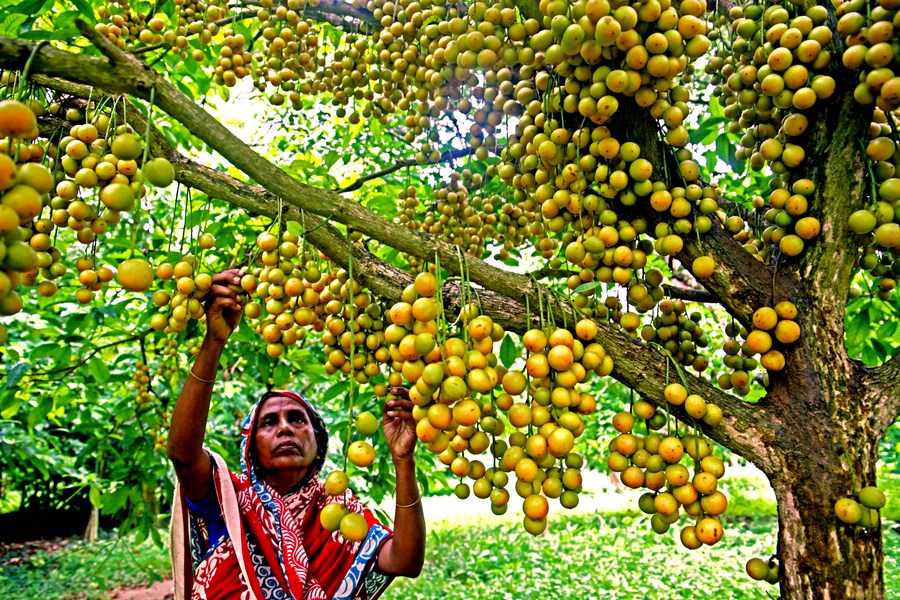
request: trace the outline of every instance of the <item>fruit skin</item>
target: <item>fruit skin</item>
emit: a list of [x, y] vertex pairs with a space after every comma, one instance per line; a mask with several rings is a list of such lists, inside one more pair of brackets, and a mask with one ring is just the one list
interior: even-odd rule
[[365, 538], [369, 528], [364, 516], [358, 513], [348, 513], [340, 520], [340, 531], [344, 538], [351, 541], [361, 541]]
[[860, 504], [867, 508], [874, 509], [880, 509], [884, 507], [886, 503], [886, 497], [883, 491], [874, 486], [866, 486], [859, 491], [858, 496]]
[[167, 187], [174, 181], [175, 173], [173, 166], [166, 158], [158, 157], [147, 161], [142, 170], [145, 178], [149, 183], [157, 187]]
[[355, 428], [363, 435], [371, 435], [377, 432], [378, 426], [378, 420], [371, 412], [365, 411], [358, 414], [355, 420]]
[[355, 465], [362, 468], [370, 466], [375, 461], [375, 453], [373, 447], [367, 441], [358, 440], [353, 442], [348, 449], [348, 459]]
[[119, 268], [117, 275], [117, 281], [121, 286], [130, 291], [137, 292], [142, 292], [148, 290], [152, 283], [154, 278], [153, 269], [147, 261], [141, 258], [132, 258], [122, 263]]
[[752, 579], [760, 581], [766, 579], [769, 575], [769, 568], [767, 563], [762, 558], [755, 557], [748, 560], [746, 564], [746, 572]]
[[854, 524], [859, 522], [862, 517], [862, 506], [851, 498], [840, 498], [835, 504], [834, 510], [837, 517], [842, 521], [849, 524]]

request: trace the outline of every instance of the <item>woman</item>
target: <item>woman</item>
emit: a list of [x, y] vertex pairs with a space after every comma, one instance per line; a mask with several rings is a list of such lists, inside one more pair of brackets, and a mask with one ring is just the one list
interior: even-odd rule
[[[372, 514], [351, 495], [338, 498], [328, 496], [317, 476], [327, 452], [327, 432], [319, 415], [306, 400], [290, 392], [268, 392], [251, 411], [243, 425], [241, 450], [242, 474], [230, 473], [221, 457], [202, 447], [213, 384], [221, 354], [242, 313], [237, 293], [228, 286], [238, 284], [241, 274], [237, 269], [215, 275], [206, 300], [207, 334], [173, 411], [167, 451], [178, 478], [173, 509], [172, 548], [177, 598], [275, 598], [321, 600], [332, 598], [376, 598], [395, 576], [417, 577], [424, 560], [424, 520], [415, 474], [414, 451], [416, 440], [411, 403], [402, 388], [392, 390], [401, 396], [384, 404], [383, 427], [396, 470], [396, 508], [393, 534], [379, 525]], [[350, 511], [363, 513], [371, 528], [364, 542], [350, 542], [321, 528], [318, 513], [326, 503], [341, 501]]]

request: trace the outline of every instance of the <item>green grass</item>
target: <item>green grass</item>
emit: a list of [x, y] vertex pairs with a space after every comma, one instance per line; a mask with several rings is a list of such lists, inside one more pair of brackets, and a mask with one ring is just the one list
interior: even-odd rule
[[[492, 599], [663, 598], [667, 600], [706, 598], [768, 600], [778, 595], [777, 586], [751, 580], [744, 571], [745, 561], [754, 556], [767, 558], [774, 552], [776, 519], [770, 517], [726, 519], [726, 536], [714, 547], [691, 551], [681, 546], [674, 528], [666, 535], [658, 536], [650, 531], [648, 517], [632, 515], [598, 515], [583, 514], [557, 517], [546, 535], [535, 537], [527, 534], [517, 522], [478, 522], [465, 525], [442, 523], [430, 531], [425, 568], [416, 580], [402, 579], [396, 581], [384, 596], [384, 600], [488, 598]], [[900, 534], [885, 521], [884, 534], [886, 598], [900, 599], [900, 591], [889, 582], [900, 581]]]
[[[725, 522], [725, 537], [717, 546], [689, 552], [677, 540], [677, 526], [661, 537], [651, 532], [646, 515], [554, 512], [548, 532], [535, 538], [525, 532], [515, 517], [433, 522], [429, 524], [426, 562], [422, 575], [414, 580], [398, 579], [382, 598], [386, 600], [427, 599], [493, 599], [664, 598], [668, 600], [706, 598], [768, 600], [767, 592], [777, 597], [777, 587], [750, 580], [744, 572], [744, 564], [751, 556], [769, 557], [774, 551], [776, 522], [768, 503], [756, 497], [756, 483], [731, 481], [731, 503]], [[169, 576], [170, 570], [166, 548], [147, 543], [135, 544], [126, 540], [104, 540], [90, 547], [75, 541], [54, 552], [38, 552], [15, 566], [0, 567], [0, 598], [106, 599], [111, 589], [142, 586]], [[889, 582], [900, 581], [900, 534], [885, 520], [884, 534], [886, 597], [900, 600], [900, 593]]]
[[[122, 587], [138, 587], [169, 577], [171, 570], [166, 548], [154, 545], [151, 541], [134, 545], [132, 535], [125, 538], [102, 540], [90, 546], [81, 542], [66, 542], [63, 548], [54, 552], [40, 551], [24, 559], [20, 565], [10, 566], [0, 566], [0, 598], [38, 598], [99, 600], [109, 597], [109, 591]], [[9, 555], [2, 560], [8, 561]]]

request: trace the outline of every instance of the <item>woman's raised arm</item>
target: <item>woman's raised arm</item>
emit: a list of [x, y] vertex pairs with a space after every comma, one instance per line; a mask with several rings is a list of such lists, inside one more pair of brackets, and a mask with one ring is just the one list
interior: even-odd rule
[[238, 294], [228, 286], [240, 283], [241, 272], [236, 268], [213, 275], [213, 283], [207, 295], [205, 308], [207, 332], [196, 360], [190, 370], [172, 413], [167, 449], [167, 455], [173, 464], [178, 478], [186, 497], [193, 501], [201, 500], [210, 492], [212, 466], [210, 458], [203, 449], [203, 444], [212, 391], [221, 354], [229, 337], [240, 321], [242, 311]]

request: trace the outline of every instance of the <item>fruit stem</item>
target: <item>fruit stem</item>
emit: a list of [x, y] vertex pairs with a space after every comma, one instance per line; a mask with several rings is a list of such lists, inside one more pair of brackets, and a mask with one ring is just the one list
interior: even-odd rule
[[129, 258], [133, 258], [137, 239], [137, 235], [140, 225], [141, 204], [144, 194], [144, 173], [149, 153], [149, 142], [151, 133], [153, 108], [155, 97], [155, 85], [150, 88], [150, 95], [144, 139], [144, 148], [141, 165], [141, 174], [138, 187], [134, 213], [133, 218], [134, 220], [129, 254]]
[[20, 79], [20, 84], [18, 92], [18, 100], [22, 101], [25, 95], [27, 79], [35, 58], [43, 45], [48, 43], [46, 39], [36, 44], [29, 56], [23, 69]]
[[[353, 413], [355, 394], [354, 354], [355, 352], [355, 334], [351, 323], [350, 329], [349, 344], [349, 360], [350, 364], [349, 383], [349, 401], [347, 434], [345, 439], [343, 455], [343, 469], [346, 473], [348, 460], [348, 452], [352, 430], [351, 424], [353, 417]], [[349, 297], [350, 306], [355, 306], [353, 303], [353, 252], [353, 240], [348, 229], [347, 233], [348, 251], [348, 278], [347, 282], [350, 299]]]

